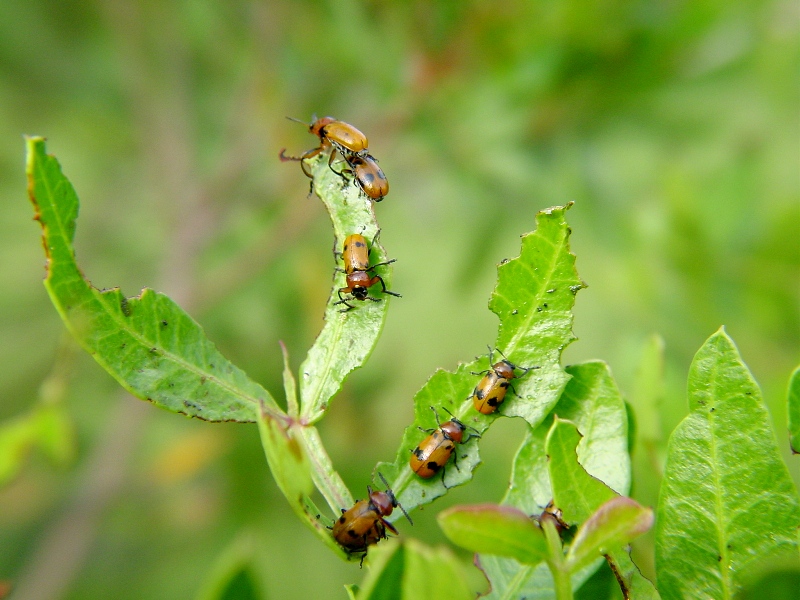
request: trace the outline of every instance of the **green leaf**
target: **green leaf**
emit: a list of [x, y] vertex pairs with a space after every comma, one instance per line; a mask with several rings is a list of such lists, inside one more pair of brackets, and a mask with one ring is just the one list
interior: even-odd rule
[[459, 562], [447, 548], [431, 548], [413, 539], [404, 540], [390, 540], [371, 549], [369, 557], [369, 573], [354, 596], [358, 600], [417, 600], [423, 598], [427, 600], [469, 600], [475, 597], [475, 592], [470, 589], [465, 582], [465, 574]]
[[145, 288], [138, 297], [126, 298], [117, 288], [102, 291], [95, 288], [84, 278], [77, 265], [72, 244], [75, 232], [79, 203], [73, 187], [63, 175], [56, 159], [45, 152], [45, 141], [41, 138], [28, 138], [27, 170], [29, 194], [42, 227], [47, 266], [45, 285], [54, 304], [69, 330], [87, 352], [125, 388], [133, 394], [169, 410], [211, 421], [254, 421], [261, 403], [276, 417], [282, 413], [266, 391], [223, 357], [206, 337], [201, 327], [168, 297]]
[[601, 505], [618, 495], [603, 482], [589, 474], [578, 461], [577, 448], [582, 436], [574, 423], [556, 417], [546, 440], [546, 448], [549, 459], [548, 463], [554, 504], [562, 510], [562, 519], [571, 525], [587, 521]]
[[[301, 417], [307, 422], [312, 424], [321, 418], [331, 399], [338, 391], [347, 375], [364, 364], [374, 348], [384, 324], [391, 296], [380, 293], [380, 286], [375, 286], [368, 291], [372, 297], [380, 298], [380, 302], [354, 301], [355, 309], [340, 313], [341, 305], [333, 305], [338, 299], [337, 290], [345, 285], [345, 274], [337, 272], [333, 282], [330, 299], [325, 310], [325, 324], [300, 368]], [[340, 253], [345, 237], [355, 233], [363, 235], [371, 246], [371, 265], [388, 260], [387, 254], [377, 239], [379, 229], [371, 202], [353, 183], [343, 184], [343, 179], [329, 168], [327, 152], [306, 163], [314, 175], [313, 186], [329, 213], [334, 231], [334, 248]], [[387, 288], [391, 290], [392, 265], [378, 267], [374, 272], [383, 278]], [[331, 269], [342, 266], [340, 258], [333, 257]]]
[[522, 236], [521, 255], [498, 266], [498, 282], [489, 306], [501, 319], [497, 347], [515, 364], [525, 368], [538, 367], [512, 381], [519, 397], [510, 390], [498, 412], [491, 415], [481, 415], [473, 407], [472, 392], [482, 376], [471, 373], [490, 368], [488, 355], [462, 365], [454, 372], [438, 370], [414, 397], [415, 417], [413, 424], [406, 429], [394, 463], [381, 463], [377, 467], [388, 479], [402, 504], [409, 510], [445, 494], [449, 488], [471, 480], [473, 470], [480, 463], [477, 435], [457, 448], [458, 470], [451, 461], [445, 468], [444, 483], [439, 476], [424, 481], [410, 470], [408, 463], [411, 451], [428, 435], [418, 428], [429, 429], [437, 426], [430, 406], [436, 407], [441, 417], [446, 419], [445, 407], [480, 435], [499, 416], [521, 416], [533, 426], [538, 425], [555, 405], [569, 378], [560, 365], [560, 353], [573, 339], [571, 310], [576, 292], [583, 286], [574, 268], [574, 256], [569, 249], [570, 228], [564, 218], [568, 206], [548, 209], [537, 214], [535, 232]]
[[790, 438], [790, 442], [793, 453], [800, 454], [800, 367], [797, 367], [792, 374], [789, 385], [787, 397], [787, 405], [788, 423]]
[[263, 410], [258, 423], [260, 435], [267, 460], [277, 485], [298, 517], [330, 548], [346, 560], [350, 556], [336, 543], [327, 527], [320, 519], [321, 512], [309, 497], [313, 488], [310, 462], [304, 442], [304, 436], [311, 427], [303, 427], [286, 418], [278, 420]]
[[508, 557], [529, 565], [536, 565], [547, 557], [547, 544], [542, 531], [528, 515], [512, 507], [489, 504], [479, 504], [468, 506], [456, 506], [441, 512], [437, 518], [440, 526], [448, 538], [454, 543], [471, 551]]
[[800, 522], [800, 502], [785, 465], [781, 460], [759, 388], [744, 364], [733, 342], [722, 328], [709, 338], [696, 355], [691, 366], [688, 385], [690, 413], [673, 432], [668, 445], [668, 458], [659, 501], [656, 528], [656, 566], [660, 594], [666, 598], [706, 597], [731, 598], [741, 585], [742, 576], [757, 562], [785, 552], [798, 553], [797, 538]]
[[653, 583], [642, 575], [638, 568], [632, 560], [627, 550], [615, 550], [606, 557], [609, 565], [611, 568], [623, 593], [623, 597], [635, 600], [660, 600], [660, 596]]
[[[599, 360], [567, 367], [565, 371], [572, 376], [553, 411], [563, 418], [572, 421], [585, 434], [578, 445], [577, 454], [578, 460], [592, 476], [606, 483], [619, 494], [627, 494], [630, 488], [630, 459], [627, 449], [627, 412], [622, 398], [607, 365]], [[545, 442], [554, 420], [551, 415], [538, 427], [529, 431], [518, 451], [512, 467], [511, 481], [503, 503], [518, 508], [526, 514], [539, 514], [554, 496], [550, 479]], [[480, 565], [493, 587], [488, 598], [522, 597], [544, 599], [553, 597], [553, 579], [545, 564], [533, 569], [510, 559], [481, 555]], [[592, 566], [571, 578], [574, 590], [597, 569]]]
[[653, 509], [643, 507], [629, 497], [615, 496], [598, 508], [578, 529], [567, 554], [568, 567], [572, 571], [576, 571], [588, 565], [599, 556], [608, 554], [628, 544], [634, 539], [648, 531], [653, 525]]

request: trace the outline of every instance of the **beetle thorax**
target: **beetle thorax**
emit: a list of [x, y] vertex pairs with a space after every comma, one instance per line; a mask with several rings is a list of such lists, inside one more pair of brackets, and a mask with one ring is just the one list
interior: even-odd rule
[[507, 361], [504, 360], [493, 365], [492, 369], [498, 377], [501, 377], [507, 379], [513, 379], [515, 376], [514, 369], [514, 365]]
[[387, 516], [392, 513], [394, 505], [392, 498], [386, 492], [376, 491], [370, 494], [370, 502], [376, 510], [381, 516]]

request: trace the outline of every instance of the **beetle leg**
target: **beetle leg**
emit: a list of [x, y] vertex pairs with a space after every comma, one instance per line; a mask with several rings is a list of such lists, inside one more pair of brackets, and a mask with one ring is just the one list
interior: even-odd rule
[[[337, 148], [334, 148], [331, 153], [328, 163], [329, 168], [335, 173], [343, 178], [344, 178], [344, 173], [348, 173], [353, 174], [353, 171], [350, 169], [342, 169], [340, 172], [333, 168], [334, 158], [337, 152]], [[346, 158], [345, 161], [346, 163]]]
[[485, 370], [477, 372], [471, 372], [472, 375], [488, 375], [488, 374], [493, 371], [490, 369], [486, 369], [488, 370]]
[[451, 486], [448, 486], [445, 482], [445, 477], [446, 469], [444, 468], [442, 468], [442, 476], [441, 481], [442, 479], [442, 484], [446, 489], [450, 489]]
[[[371, 280], [372, 283], [376, 280], [380, 282], [382, 286], [382, 292], [396, 297], [402, 297], [401, 294], [393, 292], [387, 290], [386, 286], [383, 280], [380, 276], [376, 275]], [[374, 286], [374, 283], [369, 284]]]
[[343, 309], [339, 312], [346, 312], [354, 308], [354, 306], [350, 305], [346, 299], [342, 297], [342, 293], [348, 293], [351, 291], [350, 288], [344, 287], [346, 288], [340, 288], [337, 293], [340, 301], [334, 302], [334, 305], [344, 304], [349, 308]]
[[508, 385], [516, 396], [521, 398], [517, 392], [513, 384], [509, 381], [508, 380]]
[[304, 160], [303, 159], [302, 157], [292, 156], [288, 156], [285, 154], [286, 150], [286, 148], [282, 148], [278, 155], [280, 160], [283, 162], [298, 161]]

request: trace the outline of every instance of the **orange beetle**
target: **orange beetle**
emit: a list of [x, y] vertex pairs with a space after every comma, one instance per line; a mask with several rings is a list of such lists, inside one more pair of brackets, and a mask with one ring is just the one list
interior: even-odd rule
[[380, 202], [388, 193], [389, 189], [389, 183], [380, 167], [378, 165], [376, 159], [367, 153], [366, 155], [355, 155], [345, 156], [345, 159], [350, 168], [342, 171], [342, 173], [349, 173], [353, 174], [354, 181], [361, 191], [368, 197], [376, 202]]
[[[431, 406], [435, 416], [438, 428], [428, 430], [420, 429], [431, 434], [413, 450], [409, 461], [410, 467], [415, 473], [424, 479], [432, 478], [438, 471], [442, 469], [442, 481], [444, 485], [444, 466], [449, 460], [457, 445], [463, 441], [463, 434], [467, 427], [447, 410], [443, 407], [452, 417], [450, 421], [440, 424], [438, 414], [435, 408]], [[457, 462], [454, 457], [454, 464], [458, 470]]]
[[[502, 352], [498, 349], [504, 360], [493, 364], [491, 369], [479, 372], [473, 372], [473, 375], [485, 374], [471, 395], [475, 409], [484, 414], [490, 414], [496, 411], [505, 398], [508, 387], [511, 387], [516, 395], [516, 391], [511, 385], [510, 380], [516, 377], [515, 370], [519, 369], [524, 371], [523, 375], [529, 371], [538, 367], [525, 368], [516, 366], [508, 360]], [[489, 347], [489, 362], [493, 363], [493, 351]]]
[[368, 500], [358, 500], [350, 510], [341, 509], [343, 513], [332, 526], [332, 534], [335, 540], [350, 553], [366, 552], [368, 546], [378, 543], [382, 539], [386, 538], [386, 527], [397, 536], [398, 532], [395, 527], [383, 518], [390, 515], [395, 507], [399, 507], [410, 523], [414, 525], [409, 516], [397, 500], [382, 474], [377, 473], [386, 487], [386, 491], [373, 491], [371, 487], [367, 485], [368, 495]]
[[[368, 296], [368, 288], [380, 282], [383, 293], [399, 297], [400, 294], [387, 290], [383, 279], [378, 275], [370, 276], [369, 272], [377, 267], [395, 262], [395, 258], [390, 260], [369, 266], [369, 250], [365, 238], [359, 234], [351, 234], [345, 240], [342, 252], [346, 276], [346, 286], [338, 290], [339, 301], [335, 302], [334, 305], [343, 304], [348, 307], [341, 312], [346, 312], [355, 307], [347, 301], [353, 298], [363, 301], [368, 300], [375, 302], [381, 301], [379, 299]], [[350, 298], [343, 298], [342, 294], [350, 294]]]
[[[279, 158], [283, 161], [300, 161], [303, 172], [311, 179], [312, 175], [306, 168], [305, 160], [312, 158], [332, 146], [346, 158], [349, 156], [366, 154], [368, 146], [367, 137], [355, 127], [345, 122], [337, 120], [333, 117], [328, 116], [318, 119], [314, 118], [311, 124], [289, 117], [289, 119], [308, 126], [310, 132], [320, 138], [320, 146], [307, 151], [299, 157], [285, 156], [285, 148], [280, 151]], [[332, 151], [328, 161], [330, 166], [336, 153]]]

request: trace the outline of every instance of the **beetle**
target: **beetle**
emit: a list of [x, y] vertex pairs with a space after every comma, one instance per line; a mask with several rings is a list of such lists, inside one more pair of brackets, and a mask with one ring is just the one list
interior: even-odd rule
[[[516, 395], [516, 391], [509, 381], [517, 377], [514, 370], [519, 369], [524, 371], [523, 375], [529, 371], [539, 367], [520, 367], [510, 362], [501, 351], [496, 349], [503, 356], [503, 360], [493, 364], [490, 369], [484, 371], [471, 373], [474, 375], [485, 374], [471, 395], [475, 409], [481, 413], [487, 415], [496, 411], [505, 398], [508, 387], [511, 386]], [[490, 346], [489, 351], [489, 362], [493, 363], [493, 352]]]
[[412, 526], [413, 522], [405, 510], [399, 503], [382, 474], [377, 473], [386, 487], [386, 491], [373, 491], [371, 487], [367, 485], [368, 495], [367, 500], [359, 500], [348, 510], [342, 509], [342, 514], [332, 526], [332, 534], [335, 540], [346, 550], [350, 553], [366, 552], [368, 546], [378, 543], [381, 539], [385, 539], [387, 527], [393, 534], [398, 535], [397, 529], [384, 518], [390, 515], [395, 507], [399, 507]]
[[377, 303], [381, 299], [368, 296], [368, 288], [380, 282], [383, 293], [401, 298], [400, 294], [387, 290], [383, 279], [378, 275], [370, 276], [369, 272], [377, 267], [395, 262], [396, 258], [369, 266], [369, 248], [365, 239], [361, 234], [351, 234], [345, 239], [342, 253], [344, 264], [344, 271], [346, 275], [346, 287], [339, 288], [338, 293], [339, 300], [334, 305], [343, 304], [348, 307], [341, 312], [346, 312], [354, 308], [342, 294], [349, 294], [353, 298], [363, 301], [369, 300]]
[[381, 168], [379, 167], [375, 158], [368, 154], [363, 155], [346, 155], [345, 159], [350, 169], [343, 169], [339, 174], [351, 173], [355, 183], [360, 190], [368, 197], [376, 202], [380, 202], [388, 193], [389, 189], [389, 184]]
[[556, 531], [560, 534], [571, 527], [563, 519], [563, 514], [561, 509], [555, 506], [554, 499], [552, 499], [543, 510], [541, 514], [533, 517], [534, 519], [541, 528], [543, 521], [548, 520], [554, 524]]
[[[436, 410], [432, 405], [431, 408], [435, 416], [438, 428], [427, 430], [420, 428], [424, 432], [431, 433], [412, 452], [409, 462], [410, 468], [423, 479], [432, 478], [438, 471], [442, 469], [442, 482], [444, 485], [444, 466], [449, 460], [457, 445], [463, 441], [464, 431], [468, 428], [448, 410], [443, 407], [451, 416], [451, 420], [441, 424]], [[454, 464], [458, 468], [455, 457]]]
[[[285, 155], [285, 147], [279, 154], [279, 158], [283, 161], [300, 161], [302, 170], [310, 179], [313, 175], [306, 169], [305, 160], [312, 158], [332, 146], [345, 157], [363, 155], [367, 153], [368, 143], [367, 137], [354, 126], [329, 116], [317, 119], [314, 115], [311, 125], [292, 117], [286, 118], [307, 125], [311, 133], [319, 137], [321, 143], [318, 147], [308, 150], [299, 157]], [[330, 167], [336, 153], [332, 151], [328, 162]]]

